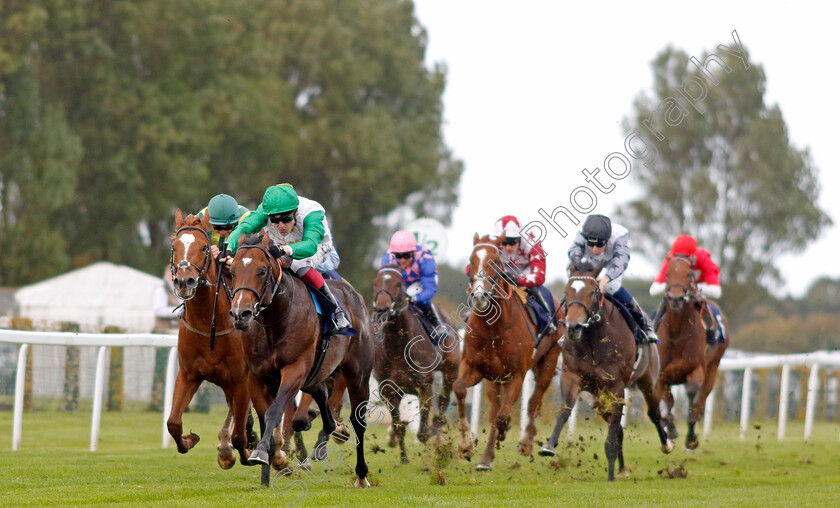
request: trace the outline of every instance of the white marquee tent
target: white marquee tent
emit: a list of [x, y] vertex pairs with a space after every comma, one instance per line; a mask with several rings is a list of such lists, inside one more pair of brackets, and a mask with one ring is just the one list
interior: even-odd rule
[[97, 262], [82, 268], [19, 289], [15, 294], [19, 316], [31, 318], [36, 327], [54, 328], [60, 321], [70, 321], [78, 323], [82, 331], [101, 332], [105, 326], [118, 326], [128, 332], [148, 332], [153, 328], [154, 322], [152, 303], [152, 292], [162, 284], [162, 279], [127, 266], [104, 262]]

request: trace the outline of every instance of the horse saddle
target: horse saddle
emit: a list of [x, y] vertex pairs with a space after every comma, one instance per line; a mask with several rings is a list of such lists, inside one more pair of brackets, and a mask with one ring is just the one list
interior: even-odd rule
[[[534, 298], [524, 289], [517, 287], [513, 290], [522, 303], [526, 310], [530, 320], [535, 326], [538, 332], [543, 330], [548, 324], [550, 320], [556, 319], [556, 315], [550, 316], [539, 302]], [[553, 297], [549, 291], [550, 305], [554, 305]], [[555, 326], [559, 325], [555, 320]]]
[[416, 316], [433, 345], [438, 346], [439, 340], [441, 337], [435, 332], [435, 328], [432, 322], [422, 309], [411, 303], [409, 307], [412, 313]]
[[639, 326], [626, 306], [619, 301], [612, 295], [604, 293], [605, 298], [611, 302], [619, 311], [622, 316], [633, 333], [637, 344], [642, 344], [647, 343], [647, 337], [644, 331]]

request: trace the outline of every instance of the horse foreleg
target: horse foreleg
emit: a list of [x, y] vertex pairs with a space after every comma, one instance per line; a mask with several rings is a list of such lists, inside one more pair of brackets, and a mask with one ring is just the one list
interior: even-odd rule
[[330, 392], [329, 405], [336, 423], [336, 429], [334, 432], [339, 442], [345, 442], [349, 437], [349, 431], [346, 425], [340, 417], [343, 401], [343, 397], [347, 387], [346, 381], [342, 372], [339, 371], [335, 374], [332, 388]]
[[660, 378], [657, 382], [657, 386], [656, 390], [660, 394], [659, 398], [658, 407], [662, 423], [666, 430], [668, 437], [673, 440], [680, 435], [675, 425], [673, 415], [674, 399], [671, 390], [671, 385], [664, 383]]
[[495, 453], [494, 448], [498, 442], [500, 430], [497, 422], [500, 415], [500, 411], [502, 394], [502, 387], [499, 385], [488, 380], [484, 383], [490, 404], [490, 431], [486, 448], [482, 457], [475, 469], [481, 471], [487, 471], [492, 470], [492, 462], [495, 457]]
[[232, 412], [233, 420], [233, 431], [230, 437], [232, 446], [238, 451], [240, 458], [240, 463], [244, 465], [248, 465], [247, 459], [250, 453], [247, 449], [248, 438], [247, 433], [247, 422], [250, 411], [250, 398], [248, 385], [244, 382], [240, 382], [235, 385], [233, 389], [232, 402], [232, 407], [229, 403], [229, 413]]
[[441, 428], [447, 425], [446, 413], [450, 403], [450, 396], [452, 392], [452, 387], [457, 375], [458, 366], [456, 362], [450, 360], [450, 355], [447, 355], [441, 370], [443, 377], [442, 387], [438, 399], [437, 413], [433, 418], [433, 422], [430, 431], [430, 435], [437, 435]]
[[428, 421], [433, 396], [431, 383], [425, 383], [421, 382], [418, 388], [418, 397], [420, 405], [420, 417], [419, 428], [417, 438], [422, 443], [426, 443], [430, 435]]
[[282, 421], [284, 413], [296, 394], [301, 389], [306, 372], [305, 362], [299, 361], [281, 368], [280, 376], [281, 382], [273, 401], [265, 413], [265, 429], [257, 446], [248, 459], [250, 463], [260, 463], [266, 466], [270, 463], [270, 451], [274, 446], [274, 430]]
[[606, 406], [600, 406], [597, 411], [608, 424], [608, 433], [605, 445], [605, 452], [608, 463], [608, 481], [614, 481], [615, 477], [615, 463], [617, 459], [619, 463], [619, 477], [628, 477], [624, 466], [623, 447], [623, 429], [620, 423], [624, 403], [619, 402], [623, 396], [623, 387], [618, 388], [614, 387], [608, 393], [612, 395], [613, 400]]
[[201, 382], [202, 381], [194, 378], [188, 378], [185, 374], [184, 369], [179, 369], [176, 379], [172, 406], [170, 415], [167, 421], [167, 427], [176, 444], [179, 453], [185, 453], [192, 448], [199, 442], [200, 438], [197, 434], [191, 432], [188, 436], [183, 436], [182, 415], [195, 394]]
[[688, 431], [686, 436], [685, 449], [692, 450], [696, 449], [699, 443], [695, 430], [696, 424], [702, 416], [705, 401], [705, 397], [700, 397], [701, 390], [704, 378], [705, 370], [702, 365], [694, 369], [687, 378], [686, 383], [686, 391], [688, 398], [689, 409], [688, 414]]
[[472, 455], [474, 444], [470, 435], [469, 428], [469, 423], [466, 416], [465, 405], [465, 400], [467, 388], [475, 385], [482, 379], [482, 375], [474, 368], [462, 360], [459, 369], [458, 378], [453, 384], [452, 389], [456, 396], [456, 400], [458, 405], [460, 439], [459, 450], [460, 456], [469, 460]]
[[665, 429], [660, 412], [660, 405], [664, 404], [661, 397], [663, 396], [662, 385], [661, 381], [657, 379], [653, 379], [652, 371], [648, 370], [638, 379], [637, 384], [645, 399], [647, 407], [647, 414], [655, 427], [660, 441], [660, 448], [663, 453], [669, 453], [674, 449], [674, 444], [668, 436]]
[[559, 437], [562, 430], [569, 418], [572, 410], [577, 400], [580, 390], [579, 386], [580, 380], [577, 375], [567, 372], [563, 372], [561, 379], [561, 391], [563, 402], [563, 406], [557, 413], [555, 425], [551, 435], [548, 440], [539, 451], [538, 454], [542, 456], [554, 456], [556, 452], [556, 447], [559, 441]]
[[504, 441], [507, 433], [511, 426], [512, 414], [512, 409], [521, 395], [524, 378], [524, 373], [513, 375], [509, 382], [501, 386], [500, 397], [500, 408], [494, 422], [499, 431], [499, 441]]

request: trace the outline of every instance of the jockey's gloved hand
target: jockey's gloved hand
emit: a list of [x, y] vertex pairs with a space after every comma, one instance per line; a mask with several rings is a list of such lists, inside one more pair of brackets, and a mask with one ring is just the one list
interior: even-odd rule
[[408, 296], [407, 299], [410, 304], [415, 304], [417, 300], [416, 297], [417, 296]]
[[269, 252], [274, 258], [279, 260], [284, 254], [283, 252], [277, 245], [272, 242], [269, 248]]

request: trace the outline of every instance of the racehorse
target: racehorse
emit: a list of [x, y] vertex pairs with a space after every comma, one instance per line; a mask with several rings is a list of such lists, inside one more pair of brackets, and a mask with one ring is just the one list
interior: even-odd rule
[[544, 337], [535, 355], [534, 340], [538, 331], [526, 316], [526, 310], [519, 297], [514, 297], [514, 287], [502, 276], [500, 247], [506, 235], [496, 238], [476, 235], [470, 261], [470, 287], [469, 300], [471, 313], [467, 323], [463, 350], [457, 379], [452, 387], [458, 402], [460, 439], [459, 449], [462, 456], [468, 458], [472, 455], [473, 443], [470, 437], [465, 410], [466, 389], [484, 379], [490, 405], [491, 430], [483, 456], [476, 466], [476, 470], [490, 470], [498, 442], [504, 440], [510, 426], [512, 406], [520, 396], [526, 371], [533, 368], [536, 380], [534, 392], [528, 405], [529, 422], [517, 446], [519, 453], [530, 456], [536, 431], [535, 421], [542, 403], [542, 398], [554, 375], [560, 349], [557, 343], [562, 330]]
[[[173, 403], [167, 425], [180, 453], [185, 453], [197, 444], [200, 438], [194, 433], [183, 436], [182, 415], [203, 380], [208, 380], [223, 389], [228, 406], [228, 415], [219, 433], [218, 464], [225, 469], [233, 467], [236, 459], [233, 448], [239, 452], [240, 462], [246, 466], [249, 453], [246, 449], [246, 421], [250, 410], [249, 379], [246, 361], [242, 346], [242, 333], [234, 328], [229, 315], [230, 304], [226, 294], [218, 295], [218, 284], [225, 283], [218, 275], [218, 265], [209, 252], [211, 244], [207, 231], [209, 224], [209, 213], [200, 218], [188, 214], [185, 220], [179, 208], [175, 214], [176, 231], [172, 238], [172, 277], [176, 295], [184, 301], [184, 315], [180, 322], [178, 340], [179, 369], [175, 383]], [[215, 344], [211, 350], [211, 329], [214, 318], [219, 330], [215, 332]]]
[[[661, 340], [658, 348], [662, 364], [662, 369], [656, 386], [661, 402], [661, 412], [670, 438], [675, 439], [679, 436], [673, 420], [672, 412], [674, 401], [670, 389], [672, 385], [685, 384], [689, 402], [688, 429], [685, 446], [688, 451], [698, 448], [699, 440], [694, 427], [704, 413], [706, 398], [714, 387], [719, 363], [729, 343], [728, 330], [724, 336], [725, 342], [721, 344], [707, 345], [705, 328], [703, 324], [703, 313], [707, 312], [712, 321], [705, 299], [698, 293], [696, 280], [690, 257], [674, 256], [669, 262], [666, 273], [666, 289], [663, 301], [664, 312], [656, 333]], [[726, 317], [721, 316], [725, 326]]]
[[659, 373], [659, 360], [657, 349], [647, 344], [637, 345], [633, 332], [618, 310], [610, 301], [605, 299], [596, 279], [601, 270], [601, 266], [593, 268], [588, 264], [574, 266], [565, 289], [565, 324], [567, 335], [563, 347], [561, 390], [564, 404], [557, 416], [554, 430], [548, 441], [538, 453], [544, 456], [554, 456], [559, 435], [568, 418], [581, 390], [590, 392], [595, 398], [595, 409], [609, 425], [605, 449], [608, 465], [608, 481], [614, 481], [616, 458], [619, 464], [619, 477], [627, 477], [623, 453], [623, 430], [620, 421], [624, 404], [624, 389], [634, 384], [640, 388], [647, 403], [649, 416], [657, 430], [663, 453], [670, 453], [674, 447], [661, 425], [658, 409], [659, 401], [654, 391], [656, 380]]
[[[420, 428], [417, 438], [424, 443], [446, 424], [445, 413], [448, 407], [452, 384], [456, 378], [460, 355], [458, 344], [459, 338], [449, 315], [439, 307], [438, 314], [443, 323], [431, 333], [439, 341], [439, 346], [435, 346], [415, 313], [409, 305], [404, 280], [401, 273], [395, 265], [387, 265], [379, 270], [373, 282], [373, 315], [375, 330], [375, 353], [374, 376], [379, 380], [393, 383], [380, 385], [379, 393], [386, 401], [392, 417], [393, 430], [400, 447], [401, 463], [408, 463], [404, 440], [406, 427], [404, 422], [400, 421], [399, 407], [400, 401], [405, 394], [416, 394], [420, 401]], [[429, 427], [428, 420], [432, 399], [432, 384], [435, 370], [443, 374], [443, 383], [438, 402], [438, 413], [433, 419], [433, 424]], [[390, 446], [397, 443], [389, 441]]]
[[[230, 313], [237, 328], [244, 330], [255, 324], [264, 328], [266, 340], [252, 341], [246, 336], [243, 344], [252, 379], [259, 382], [263, 389], [252, 395], [258, 414], [264, 410], [260, 420], [263, 431], [261, 440], [250, 456], [250, 461], [263, 464], [262, 483], [268, 485], [270, 453], [275, 453], [272, 432], [281, 422], [285, 411], [299, 390], [311, 395], [319, 407], [324, 425], [323, 432], [327, 437], [335, 430], [336, 425], [327, 401], [328, 391], [323, 381], [339, 368], [348, 388], [352, 410], [350, 418], [356, 437], [356, 487], [370, 487], [367, 477], [368, 467], [364, 458], [364, 437], [370, 376], [374, 354], [370, 318], [361, 296], [346, 282], [333, 280], [327, 282], [344, 307], [359, 334], [352, 337], [337, 335], [333, 337], [320, 367], [309, 382], [305, 383], [316, 361], [316, 349], [321, 347], [322, 323], [312, 298], [303, 281], [282, 271], [282, 267], [269, 252], [271, 245], [267, 235], [256, 234], [242, 237], [231, 267], [234, 288]], [[310, 424], [305, 411], [298, 411], [292, 423], [294, 431], [301, 431]]]

